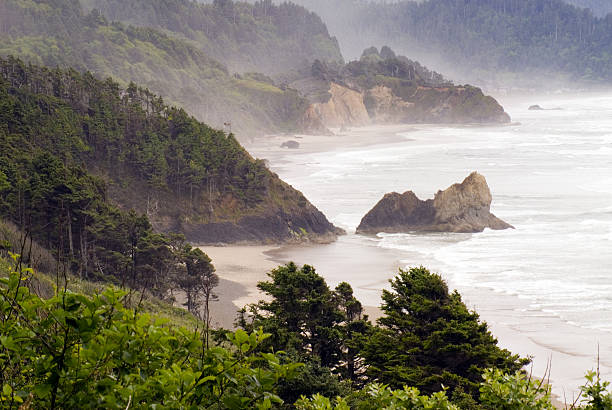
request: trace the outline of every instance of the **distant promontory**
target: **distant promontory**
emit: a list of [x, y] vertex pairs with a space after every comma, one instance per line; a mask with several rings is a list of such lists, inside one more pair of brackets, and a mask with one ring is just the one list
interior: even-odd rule
[[311, 102], [302, 120], [302, 127], [317, 133], [323, 127], [361, 126], [371, 124], [429, 123], [436, 124], [504, 124], [510, 122], [510, 117], [493, 97], [485, 95], [480, 88], [469, 85], [455, 85], [436, 72], [429, 70], [417, 62], [402, 56], [397, 56], [389, 47], [383, 47], [380, 52], [373, 47], [364, 51], [360, 60], [341, 65], [322, 62], [317, 60], [312, 66], [310, 75], [292, 82], [291, 87], [295, 88]]
[[357, 233], [366, 234], [375, 234], [379, 232], [395, 233], [416, 231], [425, 232], [480, 232], [487, 228], [499, 230], [513, 227], [489, 212], [492, 196], [484, 176], [473, 171], [463, 182], [454, 184], [445, 190], [437, 192], [433, 199], [421, 200], [411, 190], [401, 194], [395, 192], [386, 194], [363, 218], [357, 229]]

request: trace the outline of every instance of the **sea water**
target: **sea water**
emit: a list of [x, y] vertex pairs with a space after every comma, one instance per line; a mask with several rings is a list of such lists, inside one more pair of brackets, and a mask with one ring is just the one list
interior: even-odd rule
[[[312, 154], [291, 155], [290, 166], [273, 166], [280, 176], [299, 189], [335, 224], [347, 230], [350, 235], [340, 242], [357, 248], [374, 246], [399, 252], [404, 267], [423, 265], [437, 272], [462, 293], [480, 289], [517, 299], [512, 309], [517, 321], [533, 316], [551, 316], [585, 334], [597, 332], [597, 342], [608, 346], [612, 340], [612, 94], [602, 96], [558, 97], [510, 102], [506, 109], [512, 117], [513, 125], [492, 127], [418, 126], [401, 132], [402, 142]], [[469, 234], [446, 233], [380, 234], [375, 237], [355, 235], [354, 231], [363, 216], [385, 193], [412, 190], [422, 199], [432, 198], [435, 192], [462, 180], [473, 170], [485, 175], [493, 197], [491, 212], [517, 229]], [[342, 279], [349, 281], [364, 304], [379, 305], [380, 292], [394, 272], [383, 278], [361, 277], [345, 272], [321, 272], [332, 282]], [[531, 111], [527, 107], [532, 103], [559, 110]], [[563, 346], [564, 334], [558, 334], [559, 349], [571, 350], [572, 346]], [[574, 369], [581, 375], [585, 369]]]

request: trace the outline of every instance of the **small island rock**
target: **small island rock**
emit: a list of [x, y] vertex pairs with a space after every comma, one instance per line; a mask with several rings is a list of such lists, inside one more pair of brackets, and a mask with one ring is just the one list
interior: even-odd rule
[[544, 110], [544, 108], [543, 108], [539, 105], [532, 105], [527, 109], [530, 110]]
[[299, 142], [293, 140], [290, 140], [286, 141], [281, 144], [281, 148], [298, 149], [300, 145]]
[[401, 194], [395, 192], [386, 194], [363, 218], [357, 229], [357, 233], [368, 234], [375, 234], [379, 232], [385, 232], [392, 233], [418, 231], [425, 232], [480, 232], [487, 228], [499, 230], [513, 227], [490, 213], [490, 206], [492, 197], [485, 178], [476, 172], [472, 172], [461, 184], [454, 184], [445, 190], [435, 194], [434, 199], [420, 200], [411, 190]]

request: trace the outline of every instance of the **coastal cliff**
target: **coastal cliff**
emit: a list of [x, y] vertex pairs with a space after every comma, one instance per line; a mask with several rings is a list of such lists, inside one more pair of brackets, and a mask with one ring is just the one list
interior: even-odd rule
[[485, 178], [476, 172], [472, 172], [461, 184], [454, 184], [445, 190], [437, 192], [433, 199], [421, 200], [411, 191], [400, 194], [395, 192], [386, 194], [363, 218], [357, 229], [357, 233], [366, 234], [375, 234], [379, 232], [386, 232], [391, 233], [416, 231], [433, 232], [480, 232], [487, 228], [499, 230], [513, 227], [490, 213], [490, 206], [492, 197]]
[[327, 127], [358, 126], [368, 125], [371, 121], [369, 114], [364, 103], [364, 95], [360, 92], [332, 82], [329, 89], [330, 98], [327, 102], [315, 103], [311, 105], [312, 114], [323, 124]]
[[413, 123], [486, 124], [502, 124], [510, 122], [510, 118], [501, 105], [492, 97], [485, 95], [480, 88], [469, 85], [457, 86], [446, 80], [439, 74], [428, 70], [417, 62], [408, 59], [402, 56], [396, 56], [389, 48], [383, 48], [380, 53], [375, 49], [366, 50], [360, 60], [351, 62], [343, 66], [329, 64], [317, 61], [312, 65], [310, 77], [294, 81], [291, 86], [300, 91], [311, 103], [302, 118], [303, 129], [320, 129], [321, 125], [328, 127], [359, 126], [368, 124]]
[[[45, 187], [30, 204], [47, 225], [48, 212], [64, 209], [71, 200], [76, 203], [61, 215], [69, 226], [77, 223], [74, 215], [79, 215], [87, 229], [67, 228], [73, 238], [71, 247], [87, 248], [88, 224], [105, 215], [100, 209], [92, 210], [95, 203], [102, 209], [114, 209], [109, 219], [140, 218], [143, 225], [151, 224], [158, 233], [181, 233], [194, 243], [274, 243], [333, 240], [340, 231], [298, 191], [270, 171], [263, 160], [253, 158], [240, 144], [232, 133], [227, 134], [198, 121], [182, 109], [165, 105], [162, 98], [132, 83], [126, 90], [110, 79], [102, 81], [89, 74], [80, 74], [73, 70], [58, 70], [30, 65], [11, 57], [6, 60], [0, 59], [0, 105], [6, 108], [0, 114], [11, 138], [0, 138], [0, 188], [10, 188], [3, 197], [21, 198], [15, 189], [37, 189], [39, 179], [50, 185], [51, 175], [76, 174], [52, 189]], [[0, 216], [19, 222], [19, 203], [0, 208]], [[94, 228], [102, 232], [111, 222], [105, 221]], [[31, 176], [31, 182], [22, 182], [21, 175]], [[122, 227], [129, 226], [124, 220], [115, 224]], [[42, 111], [36, 101], [46, 101]], [[15, 172], [29, 165], [32, 169]], [[51, 166], [53, 171], [43, 170]]]
[[142, 192], [142, 196], [127, 193], [115, 184], [110, 190], [110, 196], [124, 207], [134, 209], [146, 214], [156, 230], [162, 232], [182, 232], [190, 242], [201, 244], [267, 244], [290, 243], [326, 243], [334, 241], [338, 235], [346, 233], [341, 229], [336, 227], [328, 221], [324, 214], [308, 201], [302, 194], [270, 172], [266, 182], [266, 195], [259, 198], [256, 205], [246, 206], [234, 195], [230, 193], [225, 194], [200, 192], [191, 199], [185, 196], [179, 197], [169, 192]]

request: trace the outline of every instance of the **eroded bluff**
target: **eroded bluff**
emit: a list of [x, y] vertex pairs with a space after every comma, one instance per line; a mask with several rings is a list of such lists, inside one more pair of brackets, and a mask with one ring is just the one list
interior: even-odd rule
[[290, 84], [309, 100], [311, 104], [302, 117], [300, 127], [306, 131], [318, 131], [323, 127], [361, 126], [371, 124], [430, 123], [476, 124], [502, 124], [510, 122], [510, 117], [493, 97], [485, 95], [480, 88], [468, 85], [458, 86], [447, 80], [441, 75], [422, 66], [417, 62], [395, 54], [388, 48], [380, 53], [375, 49], [366, 50], [360, 60], [351, 62], [343, 66], [336, 66], [317, 61], [312, 66], [310, 75], [294, 81]]
[[418, 231], [425, 232], [480, 232], [487, 228], [498, 230], [514, 227], [495, 216], [490, 211], [492, 196], [484, 176], [473, 171], [461, 184], [456, 183], [443, 191], [438, 191], [433, 199], [421, 200], [411, 190], [401, 194], [395, 192], [386, 194], [363, 218], [357, 229], [357, 233], [366, 234], [375, 234], [381, 232], [393, 233]]

